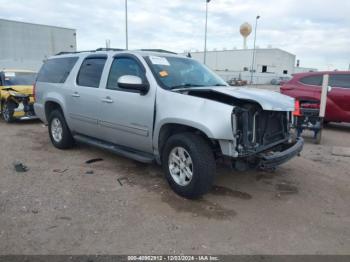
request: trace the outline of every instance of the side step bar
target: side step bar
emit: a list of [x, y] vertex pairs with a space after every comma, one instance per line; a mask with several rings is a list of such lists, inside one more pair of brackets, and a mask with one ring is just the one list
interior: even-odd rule
[[156, 160], [152, 154], [141, 152], [124, 147], [113, 144], [85, 136], [77, 134], [73, 136], [76, 141], [94, 146], [107, 150], [111, 152], [125, 157], [130, 158], [143, 163], [152, 163]]

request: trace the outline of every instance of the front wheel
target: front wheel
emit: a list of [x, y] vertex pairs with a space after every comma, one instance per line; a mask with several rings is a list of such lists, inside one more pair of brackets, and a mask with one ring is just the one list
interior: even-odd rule
[[16, 108], [15, 104], [14, 104], [10, 102], [4, 102], [3, 106], [2, 107], [2, 116], [3, 118], [7, 123], [11, 123], [15, 121], [14, 114], [14, 108]]
[[181, 196], [192, 199], [197, 198], [206, 193], [211, 189], [215, 175], [216, 165], [213, 152], [206, 140], [200, 136], [192, 133], [182, 133], [171, 136], [166, 143], [166, 144], [162, 153], [162, 165], [168, 182], [170, 186], [175, 192]]
[[74, 140], [68, 127], [64, 118], [63, 114], [59, 110], [56, 110], [52, 111], [49, 117], [48, 126], [50, 138], [52, 143], [56, 148], [63, 149], [67, 149], [73, 147], [74, 143]]

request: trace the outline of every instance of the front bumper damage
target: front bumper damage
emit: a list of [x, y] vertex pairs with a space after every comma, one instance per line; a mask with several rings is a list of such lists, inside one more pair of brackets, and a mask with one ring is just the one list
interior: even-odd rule
[[9, 94], [11, 95], [6, 99], [7, 106], [10, 111], [13, 118], [13, 119], [20, 120], [27, 120], [38, 119], [38, 118], [35, 113], [34, 108], [34, 99], [32, 95], [20, 94], [21, 93], [17, 93], [13, 94]]
[[35, 114], [33, 104], [29, 104], [25, 102], [20, 102], [17, 107], [13, 109], [14, 113], [13, 112], [13, 117], [18, 120], [29, 120], [38, 119], [38, 118]]
[[292, 158], [298, 155], [299, 155], [302, 150], [304, 145], [304, 141], [302, 137], [298, 137], [294, 143], [286, 144], [281, 151], [271, 151], [271, 150], [263, 152], [258, 155], [259, 161], [259, 167], [263, 169], [268, 169], [273, 168], [286, 162]]

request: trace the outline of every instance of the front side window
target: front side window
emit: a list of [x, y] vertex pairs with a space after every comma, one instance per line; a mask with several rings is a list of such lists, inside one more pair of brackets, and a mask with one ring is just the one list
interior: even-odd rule
[[83, 62], [80, 68], [77, 79], [77, 84], [81, 86], [91, 87], [98, 88], [100, 83], [101, 78], [104, 66], [107, 58], [103, 57], [93, 57], [89, 58], [86, 58]]
[[144, 80], [145, 76], [143, 71], [139, 64], [134, 59], [127, 57], [122, 57], [118, 58], [115, 58], [111, 66], [111, 67], [107, 83], [107, 89], [115, 89], [115, 90], [119, 89], [118, 83], [118, 79], [122, 76], [127, 75], [137, 76]]
[[71, 71], [78, 59], [78, 57], [67, 57], [63, 58], [55, 58], [47, 60], [41, 68], [39, 72], [37, 81], [39, 82], [56, 83], [64, 83]]
[[330, 80], [329, 85], [333, 87], [339, 87], [346, 88], [350, 88], [350, 74], [333, 74], [335, 75], [330, 75]]
[[306, 84], [306, 85], [310, 85], [321, 86], [322, 84], [322, 79], [323, 79], [321, 75], [316, 75], [312, 76], [307, 76], [300, 79], [300, 82]]
[[197, 61], [192, 59], [181, 57], [175, 57], [147, 56], [146, 60], [151, 68], [153, 73], [158, 80], [161, 84], [163, 88], [170, 90], [171, 89], [182, 88], [195, 87], [218, 86], [227, 86], [224, 80], [211, 71], [206, 67]]

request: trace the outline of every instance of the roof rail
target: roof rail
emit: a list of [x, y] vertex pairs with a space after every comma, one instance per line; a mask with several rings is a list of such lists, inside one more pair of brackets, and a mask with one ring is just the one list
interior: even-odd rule
[[86, 52], [90, 52], [105, 51], [123, 51], [126, 49], [114, 48], [98, 48], [94, 50], [72, 51], [63, 51], [56, 54], [54, 55], [58, 56], [57, 55], [74, 54]]
[[125, 49], [117, 48], [98, 48], [94, 51], [125, 51]]
[[71, 54], [75, 54], [85, 52], [94, 52], [94, 50], [86, 50], [84, 51], [63, 51], [56, 54], [55, 54], [56, 56], [60, 55]]
[[56, 53], [55, 56], [69, 54], [81, 53], [79, 52], [75, 52], [61, 51], [63, 52]]
[[170, 51], [162, 49], [138, 49], [141, 51], [157, 52], [163, 53], [176, 54], [177, 54], [177, 53]]
[[[76, 54], [86, 52], [90, 52], [107, 51], [126, 51], [126, 49], [116, 48], [98, 48], [94, 50], [76, 51], [63, 51], [56, 54], [55, 54], [56, 56], [61, 55], [72, 54]], [[177, 53], [170, 51], [162, 49], [138, 49], [138, 51], [158, 52], [160, 53], [177, 54]]]

